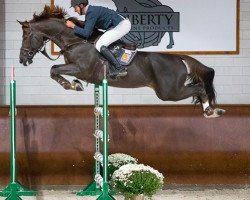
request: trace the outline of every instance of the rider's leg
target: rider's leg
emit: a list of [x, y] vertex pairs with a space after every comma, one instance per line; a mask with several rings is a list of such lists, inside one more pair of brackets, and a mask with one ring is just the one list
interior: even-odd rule
[[127, 72], [123, 70], [123, 68], [111, 52], [107, 47], [103, 45], [100, 50], [100, 52], [110, 63], [113, 67], [110, 67], [110, 70], [109, 75], [112, 77], [122, 76], [126, 76], [127, 74]]
[[115, 67], [113, 69], [111, 68], [110, 76], [123, 76], [127, 74], [123, 72], [123, 68], [120, 64], [116, 59], [112, 53], [111, 53], [107, 47], [112, 43], [118, 40], [128, 33], [129, 32], [131, 28], [131, 24], [129, 20], [127, 19], [125, 19], [121, 22], [120, 22], [117, 26], [110, 30], [105, 32], [99, 39], [97, 42], [95, 46], [98, 51]]

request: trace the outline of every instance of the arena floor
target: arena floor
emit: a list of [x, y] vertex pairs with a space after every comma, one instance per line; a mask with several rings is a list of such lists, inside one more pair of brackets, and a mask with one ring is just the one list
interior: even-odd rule
[[[238, 188], [240, 187], [235, 188], [231, 187], [227, 188], [225, 187], [207, 188], [199, 187], [177, 188], [172, 188], [163, 190], [159, 192], [153, 196], [153, 200], [250, 200], [250, 186], [246, 186]], [[39, 190], [37, 197], [20, 197], [24, 200], [94, 200], [98, 198], [98, 196], [90, 197], [86, 197], [76, 196], [74, 190]], [[114, 196], [118, 200], [124, 200], [124, 196]], [[6, 197], [0, 197], [0, 200], [4, 200]]]

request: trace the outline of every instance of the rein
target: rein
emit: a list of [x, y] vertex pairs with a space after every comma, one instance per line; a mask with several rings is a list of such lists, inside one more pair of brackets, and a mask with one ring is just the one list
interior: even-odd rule
[[62, 54], [71, 47], [75, 45], [81, 44], [84, 43], [84, 44], [88, 42], [87, 40], [82, 40], [84, 41], [80, 41], [65, 45], [64, 49], [63, 49], [60, 51]]

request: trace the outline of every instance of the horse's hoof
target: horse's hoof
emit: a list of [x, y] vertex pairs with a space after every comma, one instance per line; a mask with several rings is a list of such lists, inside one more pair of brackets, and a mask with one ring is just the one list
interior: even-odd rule
[[67, 90], [71, 89], [71, 85], [67, 83], [63, 84], [62, 83], [62, 87], [66, 90]]
[[77, 83], [75, 87], [75, 90], [78, 91], [84, 91], [84, 90], [83, 86]]
[[210, 107], [208, 107], [204, 112], [204, 116], [207, 118], [216, 118], [222, 116], [225, 112], [225, 110], [218, 108], [213, 109]]
[[84, 91], [84, 88], [81, 82], [80, 81], [75, 79], [76, 80], [73, 80], [71, 85], [71, 89], [78, 91]]
[[215, 112], [220, 116], [222, 116], [226, 111], [223, 109], [218, 108], [214, 109], [214, 111]]

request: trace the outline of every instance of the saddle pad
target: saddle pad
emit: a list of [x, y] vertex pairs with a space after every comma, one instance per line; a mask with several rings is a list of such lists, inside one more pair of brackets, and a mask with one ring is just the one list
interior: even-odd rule
[[124, 65], [126, 66], [130, 64], [135, 56], [137, 52], [136, 50], [132, 50], [122, 49], [120, 53], [117, 58], [117, 60], [121, 63], [119, 64]]

